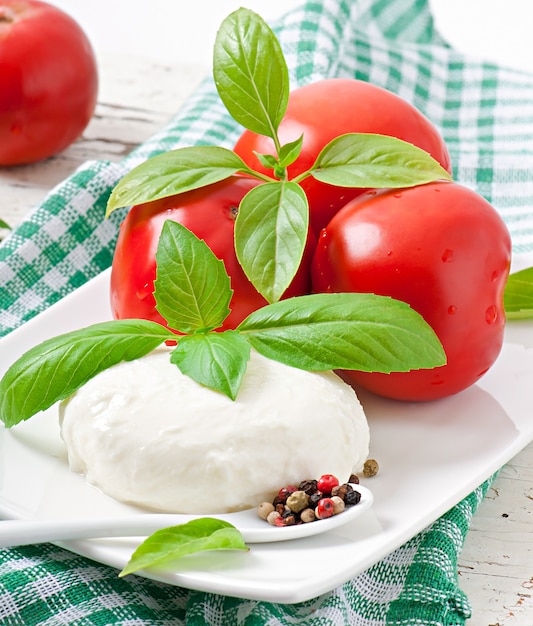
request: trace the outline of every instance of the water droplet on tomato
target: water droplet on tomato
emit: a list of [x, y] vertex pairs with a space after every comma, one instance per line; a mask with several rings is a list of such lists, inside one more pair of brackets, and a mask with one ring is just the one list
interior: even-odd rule
[[377, 194], [377, 191], [375, 190], [370, 190], [366, 192], [366, 196], [367, 195], [373, 196]]
[[403, 194], [400, 192], [396, 193], [395, 194], [394, 192], [393, 197], [397, 198], [401, 198]]
[[497, 308], [495, 305], [491, 305], [493, 306], [488, 307], [485, 314], [486, 320], [486, 321], [489, 325], [494, 323], [497, 319], [498, 317], [498, 313]]
[[136, 295], [139, 300], [142, 300], [150, 296], [153, 292], [153, 287], [151, 288], [149, 284], [145, 283], [141, 289], [137, 290]]
[[448, 307], [448, 311], [447, 311], [449, 315], [453, 315], [457, 312], [457, 308], [455, 305], [451, 305]]
[[441, 258], [444, 263], [452, 262], [454, 259], [454, 254], [453, 250], [449, 249], [445, 249], [443, 253]]
[[496, 270], [492, 272], [491, 278], [491, 282], [495, 282], [498, 278], [499, 276], [499, 272]]

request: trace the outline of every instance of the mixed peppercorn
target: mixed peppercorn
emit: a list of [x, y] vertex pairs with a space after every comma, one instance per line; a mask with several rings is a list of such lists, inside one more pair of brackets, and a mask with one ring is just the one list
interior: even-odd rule
[[290, 485], [281, 488], [272, 502], [263, 502], [258, 507], [258, 516], [272, 525], [282, 527], [311, 522], [327, 518], [343, 512], [346, 507], [355, 505], [361, 500], [361, 494], [353, 487], [360, 481], [356, 475], [352, 475], [347, 483], [340, 484], [338, 479], [333, 474], [325, 474], [318, 479], [304, 480], [298, 485]]

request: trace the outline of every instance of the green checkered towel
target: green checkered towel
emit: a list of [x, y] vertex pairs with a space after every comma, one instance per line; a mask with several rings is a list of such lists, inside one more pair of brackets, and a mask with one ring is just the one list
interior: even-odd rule
[[[533, 253], [533, 76], [464, 57], [449, 47], [434, 28], [427, 0], [310, 0], [274, 25], [289, 63], [293, 87], [330, 76], [358, 77], [396, 92], [424, 112], [441, 131], [449, 147], [457, 180], [484, 195], [502, 214], [512, 234], [515, 254]], [[474, 512], [490, 484], [490, 479], [419, 535], [362, 574], [326, 595], [297, 605], [283, 605], [224, 597], [164, 585], [135, 576], [119, 579], [116, 571], [47, 544], [0, 551], [0, 623], [8, 625], [198, 625], [366, 625], [461, 625], [471, 615], [468, 600], [457, 585], [456, 560]], [[166, 128], [119, 163], [89, 162], [53, 191], [0, 247], [0, 335], [11, 331], [110, 265], [121, 211], [104, 221], [104, 210], [109, 193], [121, 176], [136, 164], [157, 153], [185, 145], [216, 144], [231, 147], [241, 131], [224, 110], [208, 78]]]

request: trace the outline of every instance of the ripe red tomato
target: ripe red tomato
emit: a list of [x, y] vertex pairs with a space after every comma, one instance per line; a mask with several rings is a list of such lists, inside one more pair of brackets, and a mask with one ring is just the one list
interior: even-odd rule
[[0, 0], [0, 165], [16, 165], [34, 162], [56, 154], [71, 144], [83, 131], [92, 117], [96, 102], [98, 81], [96, 61], [89, 41], [80, 27], [73, 19], [57, 8], [37, 0]]
[[[234, 247], [234, 225], [239, 203], [249, 189], [257, 185], [259, 181], [237, 176], [200, 189], [132, 207], [121, 225], [113, 260], [111, 275], [111, 304], [114, 317], [118, 319], [131, 318], [149, 319], [164, 324], [164, 320], [155, 308], [155, 300], [153, 293], [156, 269], [155, 254], [163, 223], [168, 219], [181, 223], [206, 242], [215, 255], [224, 262], [234, 293], [230, 304], [231, 312], [223, 324], [222, 329], [234, 328], [249, 314], [267, 303], [247, 278], [237, 260]], [[300, 295], [311, 292], [310, 265], [316, 241], [310, 234], [307, 247], [300, 269], [285, 293], [285, 297]]]
[[[372, 84], [359, 80], [334, 78], [316, 82], [294, 90], [290, 95], [287, 112], [279, 128], [279, 136], [282, 144], [297, 140], [303, 133], [303, 144], [300, 157], [288, 170], [290, 178], [309, 169], [323, 147], [337, 136], [352, 132], [381, 134], [398, 138], [411, 143], [426, 151], [451, 173], [450, 159], [445, 143], [432, 123], [410, 104], [395, 94]], [[353, 198], [361, 194], [365, 190], [336, 187], [321, 182], [309, 177], [301, 183], [309, 199], [311, 227], [317, 236], [338, 210]], [[233, 149], [251, 167], [266, 174], [273, 173], [259, 163], [256, 154], [276, 154], [272, 140], [247, 130], [241, 136]]]
[[441, 182], [400, 190], [369, 191], [342, 208], [322, 232], [315, 254], [312, 268], [313, 290], [321, 292], [371, 292], [407, 302], [424, 317], [441, 341], [447, 356], [447, 365], [433, 369], [387, 374], [349, 371], [343, 373], [343, 378], [383, 396], [404, 400], [430, 400], [453, 394], [475, 383], [495, 361], [502, 346], [504, 326], [503, 292], [510, 266], [511, 242], [506, 226], [496, 210], [478, 194], [456, 183]]

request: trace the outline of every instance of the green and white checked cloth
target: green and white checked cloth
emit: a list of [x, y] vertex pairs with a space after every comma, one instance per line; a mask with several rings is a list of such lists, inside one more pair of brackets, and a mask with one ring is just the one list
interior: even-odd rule
[[[293, 87], [330, 76], [358, 77], [394, 91], [424, 112], [443, 133], [450, 150], [457, 180], [484, 195], [501, 213], [511, 231], [515, 254], [533, 254], [533, 75], [467, 59], [449, 47], [435, 29], [426, 0], [310, 0], [274, 24], [289, 63]], [[116, 571], [49, 544], [0, 550], [0, 623], [5, 625], [46, 626], [70, 625], [177, 626], [224, 625], [391, 626], [464, 624], [471, 612], [468, 600], [458, 586], [456, 562], [473, 514], [490, 484], [489, 480], [423, 532], [365, 572], [330, 593], [297, 605], [282, 605], [218, 596], [164, 585], [135, 576], [119, 579]], [[241, 131], [222, 107], [211, 80], [207, 79], [165, 128], [120, 163], [88, 162], [50, 194], [0, 247], [0, 335], [6, 334], [110, 265], [119, 222], [125, 213], [118, 211], [108, 221], [103, 220], [107, 196], [120, 177], [133, 166], [155, 154], [181, 146], [203, 144], [232, 146]]]

